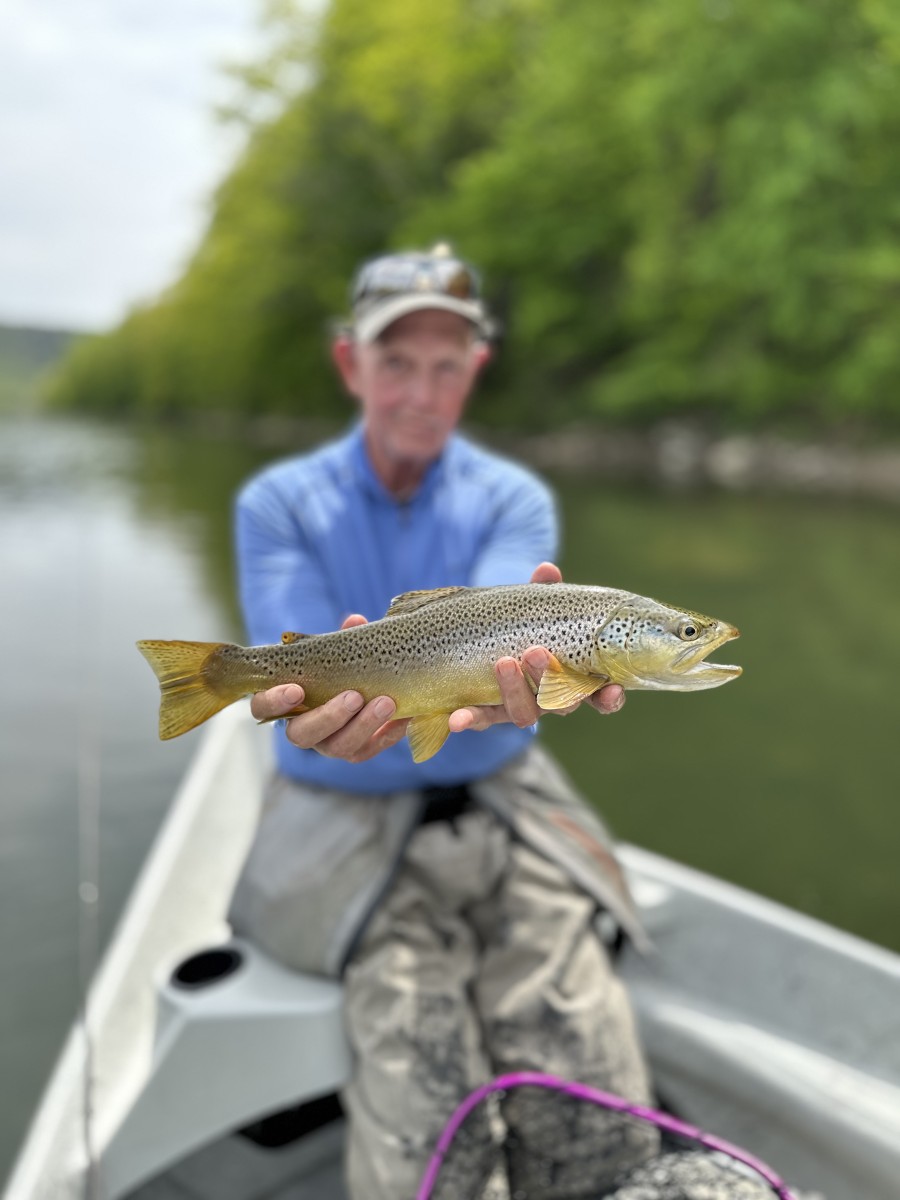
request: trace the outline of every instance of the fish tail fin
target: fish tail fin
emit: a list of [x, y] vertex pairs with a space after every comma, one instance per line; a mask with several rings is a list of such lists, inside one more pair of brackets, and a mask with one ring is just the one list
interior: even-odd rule
[[159, 680], [161, 696], [159, 719], [159, 738], [165, 740], [176, 737], [198, 726], [246, 693], [223, 686], [219, 677], [213, 685], [209, 668], [219, 653], [228, 644], [184, 641], [145, 641], [137, 641], [137, 647], [147, 660]]

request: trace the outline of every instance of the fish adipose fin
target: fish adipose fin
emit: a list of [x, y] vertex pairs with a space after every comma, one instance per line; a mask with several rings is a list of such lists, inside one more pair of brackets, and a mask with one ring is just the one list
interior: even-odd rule
[[555, 656], [551, 655], [550, 660], [542, 676], [537, 695], [538, 704], [543, 709], [550, 711], [565, 709], [582, 701], [595, 692], [608, 681], [608, 677], [578, 671], [573, 668], [562, 664]]
[[178, 641], [138, 641], [137, 647], [147, 660], [159, 680], [161, 694], [159, 720], [159, 738], [165, 740], [176, 737], [196, 727], [239, 698], [240, 694], [225, 694], [212, 688], [203, 674], [209, 660], [227, 644]]
[[447, 597], [459, 592], [481, 590], [458, 586], [450, 586], [436, 589], [410, 591], [393, 598], [385, 616], [390, 617], [414, 611], [430, 603]]
[[448, 712], [441, 712], [413, 717], [409, 722], [407, 733], [414, 761], [418, 763], [431, 758], [440, 750], [449, 735]]

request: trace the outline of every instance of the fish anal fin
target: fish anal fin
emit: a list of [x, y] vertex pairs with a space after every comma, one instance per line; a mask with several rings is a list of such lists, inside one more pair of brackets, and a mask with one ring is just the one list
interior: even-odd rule
[[449, 735], [449, 713], [441, 712], [415, 716], [410, 721], [406, 731], [412, 752], [413, 760], [417, 763], [426, 761], [435, 755], [443, 746]]
[[444, 588], [410, 591], [393, 598], [385, 616], [390, 617], [414, 611], [430, 603], [450, 596], [458, 592], [474, 590], [463, 586], [449, 586]]
[[281, 643], [285, 645], [292, 644], [311, 635], [298, 632], [286, 631], [281, 634]]
[[548, 711], [562, 710], [578, 703], [594, 693], [607, 681], [607, 677], [580, 671], [561, 663], [555, 656], [551, 655], [550, 660], [543, 673], [537, 694], [537, 700], [540, 707]]

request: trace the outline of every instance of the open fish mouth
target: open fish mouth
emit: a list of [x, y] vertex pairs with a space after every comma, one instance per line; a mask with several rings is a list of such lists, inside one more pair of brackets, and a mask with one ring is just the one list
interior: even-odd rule
[[742, 674], [742, 666], [706, 661], [707, 656], [726, 643], [740, 637], [740, 631], [735, 627], [720, 621], [717, 631], [713, 637], [700, 644], [687, 647], [675, 660], [674, 667], [681, 678], [690, 680], [698, 684], [705, 683], [711, 685], [737, 677]]

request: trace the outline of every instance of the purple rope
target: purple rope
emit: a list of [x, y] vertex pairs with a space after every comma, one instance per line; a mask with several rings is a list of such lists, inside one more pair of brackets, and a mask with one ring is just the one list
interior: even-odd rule
[[709, 1150], [720, 1152], [748, 1166], [759, 1174], [780, 1200], [797, 1200], [786, 1184], [764, 1163], [746, 1151], [666, 1113], [631, 1102], [620, 1096], [552, 1075], [535, 1072], [519, 1072], [501, 1076], [471, 1092], [457, 1107], [442, 1132], [418, 1190], [416, 1200], [430, 1200], [443, 1159], [461, 1126], [471, 1111], [491, 1093], [526, 1086], [533, 1086], [557, 1091], [611, 1110], [622, 1112], [655, 1125], [661, 1129], [691, 1140]]

